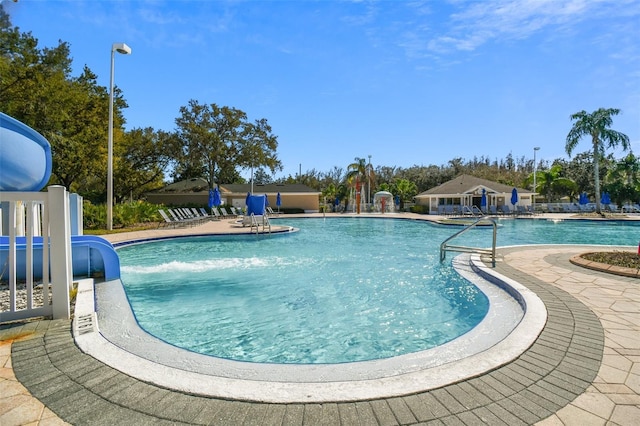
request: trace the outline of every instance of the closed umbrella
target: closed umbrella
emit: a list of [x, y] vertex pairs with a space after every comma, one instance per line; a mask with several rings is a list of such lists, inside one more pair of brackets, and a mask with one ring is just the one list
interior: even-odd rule
[[603, 192], [601, 198], [601, 203], [607, 205], [611, 204], [611, 202], [609, 194], [607, 192]]
[[517, 204], [518, 200], [518, 193], [516, 188], [514, 187], [512, 191], [511, 200], [511, 204], [515, 206]]
[[580, 194], [579, 203], [580, 205], [584, 205], [588, 203], [588, 197], [586, 193], [587, 192], [584, 192]]
[[219, 206], [222, 204], [220, 191], [219, 190], [217, 186], [213, 191], [213, 206]]
[[211, 189], [209, 189], [208, 204], [208, 208], [211, 209], [214, 205], [214, 191]]
[[481, 210], [485, 211], [486, 210], [487, 202], [486, 190], [484, 187], [482, 190], [482, 194], [480, 204]]
[[279, 191], [277, 194], [276, 200], [276, 204], [278, 208], [278, 212], [279, 212], [281, 204], [281, 195]]

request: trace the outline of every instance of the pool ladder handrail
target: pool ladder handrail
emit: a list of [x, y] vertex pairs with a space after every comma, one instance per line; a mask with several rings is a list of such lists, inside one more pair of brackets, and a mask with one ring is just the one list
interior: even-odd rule
[[[447, 251], [452, 251], [468, 253], [477, 253], [483, 255], [490, 255], [492, 260], [492, 266], [495, 267], [495, 259], [497, 235], [497, 223], [495, 219], [489, 216], [481, 217], [451, 236], [441, 243], [440, 248], [440, 260], [441, 264], [445, 260]], [[451, 240], [476, 227], [483, 221], [491, 221], [493, 228], [493, 237], [491, 249], [487, 249], [475, 247], [462, 246], [452, 245], [448, 244]]]
[[257, 216], [252, 213], [249, 217], [250, 219], [250, 232], [253, 232], [253, 228], [255, 227], [256, 236], [259, 232], [260, 223], [258, 222], [258, 218], [259, 216], [262, 223], [263, 234], [266, 230], [268, 226], [268, 232], [271, 233], [271, 225], [267, 215], [261, 215]]

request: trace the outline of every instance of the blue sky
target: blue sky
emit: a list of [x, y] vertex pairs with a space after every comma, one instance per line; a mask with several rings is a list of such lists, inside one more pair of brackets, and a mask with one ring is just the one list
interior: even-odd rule
[[[115, 79], [130, 107], [124, 111], [128, 130], [139, 126], [172, 131], [181, 106], [186, 106], [191, 99], [245, 110], [250, 120], [266, 117], [279, 141], [278, 153], [284, 167], [278, 177], [314, 169], [325, 172], [336, 166], [344, 168], [357, 157], [370, 158], [374, 166], [441, 165], [456, 157], [503, 159], [510, 153], [516, 158], [533, 158], [533, 148], [539, 145], [538, 159], [568, 158], [564, 151], [566, 135], [571, 127], [570, 115], [581, 110], [591, 112], [600, 107], [622, 109], [622, 114], [614, 118], [613, 128], [629, 135], [634, 153], [640, 155], [640, 1], [615, 0], [357, 1], [121, 1], [5, 0], [4, 5], [14, 25], [38, 38], [40, 47], [57, 45], [58, 39], [70, 43], [76, 76], [85, 64], [98, 75], [100, 84], [108, 87], [111, 44], [125, 41], [132, 49], [132, 55], [115, 55]], [[588, 151], [591, 142], [585, 138], [574, 153]]]

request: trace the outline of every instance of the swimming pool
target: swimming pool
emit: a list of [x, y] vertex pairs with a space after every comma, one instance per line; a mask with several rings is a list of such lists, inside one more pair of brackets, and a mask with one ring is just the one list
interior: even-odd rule
[[281, 236], [249, 236], [184, 238], [141, 245], [121, 249], [122, 280], [140, 325], [151, 334], [173, 344], [196, 352], [239, 361], [308, 364], [355, 362], [391, 357], [432, 348], [457, 338], [477, 325], [488, 312], [488, 299], [478, 288], [448, 268], [441, 268], [434, 255], [426, 262], [422, 243], [408, 244], [403, 242], [411, 238], [421, 227], [415, 222], [345, 219], [295, 221], [290, 224], [299, 228], [299, 232]]
[[[301, 229], [299, 233], [280, 237], [227, 237], [182, 239], [152, 243], [120, 249], [124, 284], [138, 322], [150, 333], [173, 344], [201, 353], [242, 361], [288, 363], [338, 363], [390, 357], [423, 350], [442, 344], [471, 329], [486, 313], [487, 300], [477, 288], [460, 277], [449, 265], [438, 264], [439, 243], [458, 229], [452, 227], [405, 220], [355, 218], [305, 219], [282, 218], [281, 222]], [[502, 220], [498, 234], [498, 245], [553, 243], [634, 245], [638, 227], [632, 224], [577, 221], [559, 223], [536, 220]], [[466, 235], [461, 243], [484, 246], [490, 242], [490, 229], [477, 229]], [[450, 296], [435, 304], [430, 292], [434, 288]], [[427, 314], [439, 314], [429, 320], [439, 327], [425, 327]], [[283, 283], [294, 285], [281, 294]]]

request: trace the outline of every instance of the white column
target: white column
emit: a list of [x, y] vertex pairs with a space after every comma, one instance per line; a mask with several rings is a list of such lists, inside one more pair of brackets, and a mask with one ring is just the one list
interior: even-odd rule
[[72, 285], [72, 267], [68, 193], [63, 186], [48, 186], [49, 197], [47, 207], [49, 214], [50, 267], [51, 273], [52, 297], [52, 309], [53, 319], [70, 319], [70, 307], [69, 290]]

